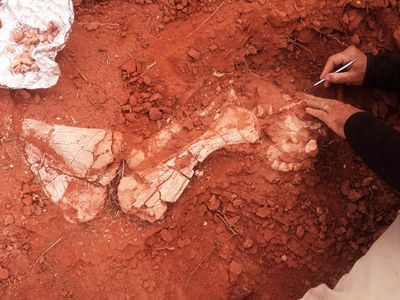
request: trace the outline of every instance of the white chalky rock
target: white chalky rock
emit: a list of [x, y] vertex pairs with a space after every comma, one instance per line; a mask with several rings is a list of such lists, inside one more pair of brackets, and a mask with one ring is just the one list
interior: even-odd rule
[[224, 109], [216, 117], [210, 129], [170, 158], [163, 162], [152, 168], [140, 169], [134, 170], [134, 174], [122, 178], [118, 187], [118, 199], [121, 207], [124, 212], [136, 215], [150, 221], [161, 219], [167, 208], [167, 203], [172, 203], [177, 201], [184, 191], [194, 174], [194, 168], [198, 162], [204, 161], [212, 152], [230, 145], [245, 143], [253, 143], [257, 141], [259, 137], [259, 131], [257, 118], [253, 113], [243, 108], [232, 106]]
[[56, 125], [50, 125], [40, 121], [29, 119], [25, 119], [22, 124], [23, 136], [26, 140], [25, 150], [26, 158], [31, 170], [37, 177], [43, 186], [46, 193], [52, 202], [59, 204], [65, 210], [65, 216], [70, 220], [76, 219], [82, 222], [92, 220], [105, 205], [107, 193], [107, 186], [115, 176], [118, 167], [112, 164], [114, 160], [114, 155], [118, 153], [121, 147], [122, 139], [120, 133], [115, 133], [101, 129], [78, 128]]

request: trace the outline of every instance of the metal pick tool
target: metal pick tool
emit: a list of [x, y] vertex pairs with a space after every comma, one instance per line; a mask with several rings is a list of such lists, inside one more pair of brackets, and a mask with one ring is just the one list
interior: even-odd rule
[[[339, 73], [350, 67], [352, 65], [358, 60], [356, 59], [355, 59], [351, 61], [340, 68], [333, 73]], [[326, 79], [323, 79], [319, 81], [314, 84], [313, 87], [316, 87], [326, 81]]]

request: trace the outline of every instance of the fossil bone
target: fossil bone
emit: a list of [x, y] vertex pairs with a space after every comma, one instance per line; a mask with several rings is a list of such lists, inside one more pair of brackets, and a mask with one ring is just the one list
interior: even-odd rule
[[92, 220], [104, 206], [106, 198], [107, 186], [114, 177], [118, 166], [114, 163], [114, 155], [118, 153], [121, 147], [122, 138], [120, 133], [98, 129], [78, 128], [56, 125], [50, 125], [43, 122], [31, 119], [25, 119], [22, 124], [23, 136], [26, 140], [25, 151], [27, 161], [32, 171], [43, 185], [45, 192], [54, 203], [58, 203], [65, 210], [65, 216], [70, 220], [76, 219], [82, 222]]
[[167, 208], [167, 203], [172, 203], [177, 201], [189, 183], [194, 173], [194, 168], [198, 162], [204, 161], [212, 152], [230, 145], [245, 143], [255, 143], [259, 137], [258, 123], [254, 114], [246, 109], [234, 106], [224, 108], [214, 121], [209, 130], [185, 147], [178, 153], [167, 160], [151, 168], [134, 170], [133, 174], [122, 178], [118, 187], [118, 200], [123, 211], [128, 213], [137, 215], [149, 221], [153, 221], [161, 219]]

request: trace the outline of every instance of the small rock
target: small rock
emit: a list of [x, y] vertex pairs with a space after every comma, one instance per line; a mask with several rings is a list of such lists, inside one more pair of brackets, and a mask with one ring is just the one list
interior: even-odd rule
[[246, 249], [248, 249], [252, 247], [254, 243], [252, 239], [248, 238], [247, 237], [244, 243], [243, 242], [243, 247]]
[[8, 270], [4, 268], [0, 267], [0, 280], [4, 280], [8, 279], [10, 275]]
[[372, 182], [373, 184], [374, 178], [370, 177], [365, 178], [362, 182], [362, 186], [364, 187], [368, 187], [371, 186]]
[[5, 226], [12, 225], [14, 222], [14, 217], [11, 215], [5, 215], [3, 221]]
[[345, 196], [347, 196], [349, 193], [351, 189], [350, 186], [350, 182], [348, 180], [344, 180], [346, 181], [342, 182], [340, 189], [342, 194]]
[[347, 198], [351, 201], [355, 202], [362, 198], [363, 197], [363, 193], [361, 191], [353, 189], [352, 191], [351, 189], [347, 196]]
[[131, 112], [132, 108], [130, 104], [126, 104], [126, 105], [121, 106], [121, 110], [124, 112]]
[[178, 246], [179, 248], [183, 248], [191, 244], [191, 240], [187, 238], [188, 239], [183, 239], [179, 238], [178, 241]]
[[189, 130], [193, 130], [194, 128], [194, 123], [193, 119], [189, 118], [188, 118], [183, 122], [182, 127]]
[[305, 232], [304, 228], [300, 225], [296, 228], [296, 236], [300, 238], [303, 238], [305, 233]]
[[100, 23], [98, 21], [95, 21], [91, 22], [86, 25], [86, 29], [89, 31], [93, 31], [97, 30], [100, 26]]
[[286, 255], [282, 255], [281, 258], [282, 261], [285, 262], [289, 259], [288, 258]]
[[130, 95], [129, 100], [130, 105], [133, 107], [137, 106], [138, 102], [138, 100], [136, 96], [134, 95]]
[[257, 209], [256, 215], [261, 218], [267, 218], [265, 217], [270, 216], [270, 209], [267, 207], [261, 207]]
[[232, 261], [229, 266], [229, 272], [234, 275], [239, 276], [242, 272], [242, 264], [235, 261]]
[[164, 229], [160, 232], [160, 236], [163, 241], [167, 242], [171, 242], [173, 239], [173, 237], [170, 231], [166, 229]]
[[21, 97], [21, 98], [25, 100], [29, 100], [31, 97], [31, 95], [27, 90], [23, 89], [21, 90], [19, 90], [18, 93]]
[[161, 94], [159, 93], [155, 93], [157, 94], [153, 94], [149, 99], [150, 102], [158, 101], [162, 99], [163, 98]]
[[218, 46], [214, 44], [209, 47], [210, 51], [214, 51], [218, 49]]
[[152, 81], [150, 77], [146, 75], [144, 76], [143, 77], [143, 82], [144, 84], [149, 86], [150, 84], [151, 86]]
[[207, 204], [208, 209], [212, 211], [213, 211], [217, 210], [220, 206], [220, 200], [214, 195], [212, 195], [212, 196], [209, 200]]
[[347, 207], [347, 211], [349, 214], [353, 214], [357, 211], [358, 207], [357, 205], [353, 203], [349, 203]]
[[121, 70], [126, 72], [130, 74], [136, 72], [137, 70], [137, 66], [135, 61], [133, 60], [129, 60], [129, 61], [125, 63], [125, 64], [121, 66]]
[[265, 241], [267, 242], [271, 241], [274, 236], [273, 231], [270, 229], [266, 229], [265, 231], [264, 229], [264, 232], [263, 236]]
[[199, 51], [192, 49], [191, 50], [190, 49], [188, 53], [187, 53], [189, 57], [190, 57], [194, 60], [197, 61], [199, 58], [200, 60], [201, 54]]
[[149, 116], [150, 120], [156, 121], [162, 119], [163, 114], [161, 110], [159, 108], [155, 108], [153, 107], [149, 109]]

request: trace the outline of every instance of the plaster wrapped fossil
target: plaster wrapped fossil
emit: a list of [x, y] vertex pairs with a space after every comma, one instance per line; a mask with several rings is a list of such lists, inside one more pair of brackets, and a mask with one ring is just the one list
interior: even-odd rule
[[0, 53], [0, 87], [15, 89], [19, 89], [24, 88], [29, 89], [48, 88], [55, 85], [59, 79], [60, 73], [59, 67], [55, 60], [57, 53], [63, 49], [68, 38], [74, 18], [73, 5], [71, 0], [39, 0], [35, 1], [23, 0], [2, 0], [0, 6]]

